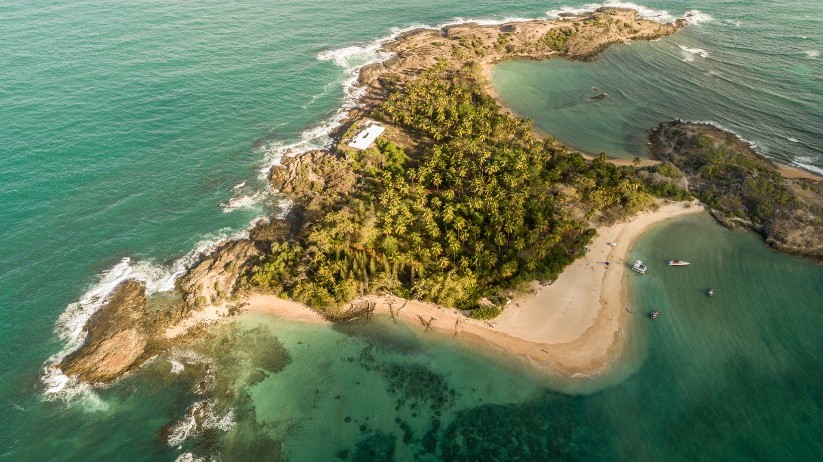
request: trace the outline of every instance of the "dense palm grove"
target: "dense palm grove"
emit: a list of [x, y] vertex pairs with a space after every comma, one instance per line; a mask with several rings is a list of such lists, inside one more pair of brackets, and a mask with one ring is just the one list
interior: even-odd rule
[[318, 217], [298, 239], [273, 245], [271, 254], [254, 267], [246, 280], [252, 285], [299, 301], [329, 314], [360, 294], [390, 293], [474, 311], [476, 317], [494, 316], [503, 293], [525, 281], [552, 279], [582, 253], [595, 232], [589, 222], [631, 214], [653, 203], [646, 183], [639, 180], [634, 168], [618, 168], [602, 159], [587, 162], [578, 154], [569, 152], [554, 140], [535, 137], [528, 122], [504, 113], [482, 87], [478, 69], [470, 65], [456, 71], [443, 65], [430, 69], [402, 87], [386, 82], [391, 94], [373, 116], [413, 137], [417, 142], [409, 153], [386, 137], [364, 152], [340, 148], [341, 168], [352, 170], [357, 184], [339, 200], [324, 206]]

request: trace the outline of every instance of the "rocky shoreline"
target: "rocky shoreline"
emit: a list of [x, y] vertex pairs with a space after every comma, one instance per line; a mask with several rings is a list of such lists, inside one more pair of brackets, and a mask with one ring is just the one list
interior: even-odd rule
[[688, 184], [687, 189], [702, 202], [718, 222], [729, 228], [744, 227], [761, 235], [766, 243], [777, 250], [823, 262], [823, 179], [811, 176], [794, 178], [785, 177], [774, 162], [758, 153], [747, 143], [734, 134], [708, 124], [676, 120], [661, 123], [650, 135], [652, 157], [669, 163], [684, 173]]
[[[104, 306], [86, 325], [87, 336], [82, 346], [61, 360], [57, 366], [67, 375], [86, 383], [103, 384], [113, 381], [169, 347], [171, 341], [162, 335], [166, 328], [206, 306], [224, 304], [242, 297], [245, 289], [241, 279], [253, 263], [271, 250], [273, 244], [301, 236], [307, 224], [316, 219], [324, 204], [351, 189], [355, 180], [338, 160], [340, 144], [327, 151], [317, 151], [284, 160], [283, 164], [272, 170], [270, 179], [274, 188], [285, 194], [301, 198], [284, 219], [273, 218], [254, 227], [248, 238], [227, 242], [187, 271], [175, 284], [182, 299], [170, 313], [155, 313], [148, 309], [144, 284], [130, 279], [117, 287]], [[506, 59], [544, 59], [559, 56], [569, 59], [591, 60], [611, 44], [637, 39], [648, 40], [672, 34], [684, 26], [686, 21], [664, 24], [639, 18], [636, 11], [616, 8], [601, 8], [593, 12], [553, 21], [539, 20], [498, 25], [465, 24], [446, 27], [440, 30], [422, 29], [403, 34], [384, 47], [395, 55], [385, 62], [364, 67], [360, 72], [359, 83], [365, 90], [357, 106], [333, 136], [341, 144], [376, 106], [385, 100], [390, 90], [399, 88], [426, 69], [436, 65], [459, 68], [469, 62], [487, 66]], [[389, 126], [386, 133], [403, 148], [414, 150], [418, 143], [426, 143]]]

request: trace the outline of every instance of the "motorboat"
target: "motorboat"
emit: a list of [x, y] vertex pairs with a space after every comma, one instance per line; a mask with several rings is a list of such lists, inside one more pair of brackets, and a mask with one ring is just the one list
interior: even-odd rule
[[668, 262], [668, 266], [686, 266], [690, 264], [689, 262], [680, 260], [669, 260]]
[[652, 319], [654, 319], [658, 318], [661, 314], [660, 310], [654, 310], [649, 313], [649, 317]]
[[640, 274], [645, 274], [647, 270], [647, 266], [642, 263], [643, 262], [639, 260], [634, 263], [634, 264], [631, 269], [636, 272]]
[[711, 288], [707, 291], [707, 295], [710, 297], [714, 296], [716, 292], [716, 290], [715, 288]]

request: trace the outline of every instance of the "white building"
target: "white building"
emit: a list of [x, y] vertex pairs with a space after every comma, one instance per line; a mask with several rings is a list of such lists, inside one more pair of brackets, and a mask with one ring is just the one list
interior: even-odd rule
[[385, 128], [374, 123], [370, 123], [367, 127], [354, 136], [348, 144], [348, 146], [357, 149], [362, 150], [366, 149], [384, 132]]

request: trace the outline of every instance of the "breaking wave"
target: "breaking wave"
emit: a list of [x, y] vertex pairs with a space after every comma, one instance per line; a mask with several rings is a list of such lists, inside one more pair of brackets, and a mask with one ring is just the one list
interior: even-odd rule
[[737, 132], [724, 126], [718, 122], [709, 120], [705, 121], [692, 121], [684, 120], [684, 122], [691, 123], [709, 125], [724, 131], [733, 135], [740, 141], [747, 144], [751, 149], [759, 150], [760, 147], [758, 143], [749, 140], [745, 138]]
[[235, 416], [233, 409], [229, 409], [225, 414], [221, 415], [215, 413], [214, 408], [215, 403], [210, 400], [197, 401], [189, 407], [184, 417], [169, 428], [167, 442], [169, 446], [176, 447], [188, 439], [211, 429], [218, 429], [224, 431], [229, 431], [234, 424]]
[[693, 47], [689, 47], [684, 45], [677, 45], [682, 51], [684, 56], [683, 59], [684, 62], [692, 62], [695, 60], [695, 56], [699, 56], [702, 58], [709, 58], [709, 52], [705, 49]]
[[48, 400], [63, 400], [68, 402], [82, 395], [91, 400], [95, 399], [89, 386], [66, 376], [57, 366], [64, 358], [79, 348], [87, 336], [86, 325], [92, 315], [102, 307], [116, 287], [125, 280], [134, 279], [144, 283], [148, 295], [173, 290], [177, 279], [206, 255], [210, 254], [220, 246], [227, 242], [248, 237], [252, 228], [265, 219], [259, 218], [252, 221], [244, 230], [232, 232], [227, 229], [204, 238], [187, 254], [167, 266], [146, 262], [134, 262], [128, 257], [123, 258], [120, 262], [99, 275], [98, 282], [92, 285], [81, 297], [79, 301], [69, 304], [57, 320], [54, 330], [65, 346], [61, 351], [48, 358], [44, 366], [41, 381], [45, 387], [44, 397]]
[[229, 200], [220, 204], [223, 213], [228, 213], [235, 210], [251, 208], [260, 204], [266, 196], [264, 192], [258, 191], [248, 195], [240, 193], [236, 195]]
[[560, 8], [547, 11], [546, 14], [549, 18], [559, 18], [570, 15], [574, 16], [583, 14], [598, 9], [596, 8], [605, 7], [626, 8], [636, 10], [641, 18], [665, 23], [672, 22], [678, 19], [683, 19], [692, 24], [697, 24], [709, 21], [713, 19], [711, 16], [698, 10], [690, 10], [685, 12], [680, 16], [675, 16], [666, 10], [659, 10], [629, 2], [614, 1], [608, 0], [602, 3], [592, 3], [577, 7], [564, 6]]
[[823, 168], [813, 165], [814, 159], [807, 157], [801, 156], [791, 161], [792, 165], [807, 171], [823, 176]]

